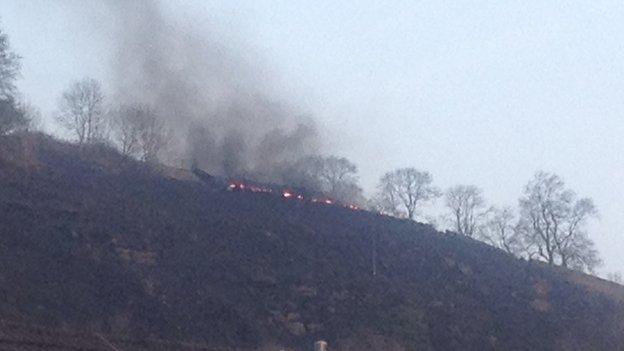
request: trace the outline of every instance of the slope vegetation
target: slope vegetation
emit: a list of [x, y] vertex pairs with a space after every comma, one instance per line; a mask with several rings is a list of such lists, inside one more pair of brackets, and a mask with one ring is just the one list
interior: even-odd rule
[[183, 171], [165, 171], [126, 159], [104, 146], [77, 147], [35, 133], [0, 137], [0, 318], [145, 339], [181, 340], [226, 348], [307, 350], [317, 339], [326, 339], [334, 350], [361, 350], [367, 348], [387, 350], [612, 350], [624, 344], [624, 307], [618, 298], [570, 279], [569, 274], [536, 263], [523, 261], [476, 241], [437, 231], [426, 225], [331, 205], [288, 200], [269, 194], [226, 191], [219, 183], [206, 182]]

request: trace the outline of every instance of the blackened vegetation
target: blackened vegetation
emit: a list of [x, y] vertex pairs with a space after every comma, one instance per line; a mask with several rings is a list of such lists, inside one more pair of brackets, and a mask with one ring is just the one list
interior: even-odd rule
[[[340, 350], [355, 350], [374, 343], [386, 350], [526, 350], [613, 349], [624, 343], [624, 307], [616, 300], [567, 281], [565, 274], [539, 264], [526, 262], [469, 238], [437, 232], [428, 226], [371, 213], [244, 192], [230, 192], [213, 188], [206, 182], [174, 180], [145, 165], [125, 158], [109, 148], [91, 145], [81, 147], [60, 143], [41, 135], [23, 134], [0, 138], [0, 314], [5, 318], [146, 338], [185, 340], [218, 346], [251, 348], [273, 345], [308, 349], [312, 341], [323, 338]], [[372, 256], [376, 255], [376, 275], [372, 276]]]

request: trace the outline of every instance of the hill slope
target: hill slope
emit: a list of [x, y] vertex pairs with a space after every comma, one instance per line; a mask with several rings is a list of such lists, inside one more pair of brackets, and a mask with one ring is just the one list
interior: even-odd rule
[[[107, 147], [76, 147], [39, 135], [27, 134], [0, 138], [0, 317], [116, 334], [204, 343], [216, 346], [273, 350], [278, 346], [304, 350], [317, 339], [327, 339], [334, 350], [360, 350], [370, 345], [385, 350], [609, 350], [624, 344], [624, 308], [619, 299], [573, 281], [566, 272], [517, 259], [484, 244], [450, 234], [442, 234], [425, 225], [341, 207], [291, 201], [267, 194], [229, 192], [186, 175], [181, 177], [124, 159]], [[377, 274], [372, 274], [374, 256]]]

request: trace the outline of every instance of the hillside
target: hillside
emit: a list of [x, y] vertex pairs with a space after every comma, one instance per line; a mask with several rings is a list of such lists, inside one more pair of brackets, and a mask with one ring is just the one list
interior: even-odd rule
[[332, 205], [287, 200], [271, 194], [227, 191], [224, 186], [205, 182], [187, 172], [159, 169], [126, 159], [104, 146], [77, 147], [37, 134], [0, 137], [0, 319], [148, 339], [180, 340], [228, 348], [276, 350], [280, 347], [307, 351], [314, 340], [327, 339], [332, 350], [360, 350], [372, 346], [382, 350], [610, 350], [624, 345], [624, 308], [621, 287], [609, 284], [607, 289], [591, 288], [604, 285], [602, 281], [514, 258], [488, 245], [452, 234], [438, 232], [426, 225]]

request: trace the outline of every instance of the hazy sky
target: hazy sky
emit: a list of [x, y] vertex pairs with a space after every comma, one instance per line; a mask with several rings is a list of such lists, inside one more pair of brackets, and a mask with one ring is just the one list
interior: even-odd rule
[[[600, 272], [624, 271], [624, 236], [620, 233], [624, 223], [624, 37], [624, 1], [590, 1], [463, 1], [459, 0], [349, 1], [190, 0], [166, 2], [167, 12], [179, 22], [208, 29], [228, 45], [242, 49], [278, 82], [285, 95], [314, 114], [327, 132], [330, 150], [354, 160], [360, 168], [362, 184], [370, 191], [383, 171], [402, 166], [413, 166], [432, 172], [437, 184], [444, 188], [459, 183], [477, 184], [494, 205], [515, 205], [523, 186], [538, 168], [557, 173], [581, 195], [593, 197], [601, 213], [591, 230], [605, 263]], [[24, 57], [21, 90], [46, 115], [50, 114], [62, 89], [71, 81], [89, 74], [105, 81], [110, 53], [105, 30], [111, 19], [98, 15], [97, 0], [85, 15], [77, 17], [68, 5], [78, 1], [0, 0], [0, 18], [15, 50]]]

